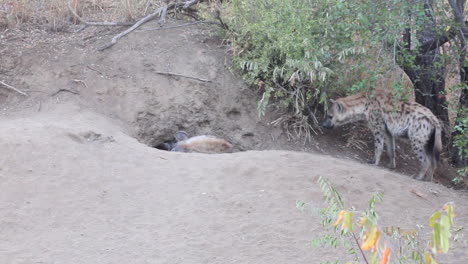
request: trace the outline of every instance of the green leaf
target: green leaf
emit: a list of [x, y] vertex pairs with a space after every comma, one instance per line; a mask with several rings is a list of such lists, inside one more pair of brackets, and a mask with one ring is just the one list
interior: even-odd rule
[[434, 227], [434, 225], [439, 218], [440, 218], [441, 214], [442, 213], [438, 211], [436, 212], [430, 217], [429, 222], [430, 226], [433, 227]]

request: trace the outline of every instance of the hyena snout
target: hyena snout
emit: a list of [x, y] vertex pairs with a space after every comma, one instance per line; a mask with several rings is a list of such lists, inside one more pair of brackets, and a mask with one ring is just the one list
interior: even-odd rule
[[332, 129], [334, 126], [334, 124], [333, 124], [331, 119], [329, 118], [327, 118], [327, 120], [326, 118], [322, 124], [322, 127], [329, 129]]

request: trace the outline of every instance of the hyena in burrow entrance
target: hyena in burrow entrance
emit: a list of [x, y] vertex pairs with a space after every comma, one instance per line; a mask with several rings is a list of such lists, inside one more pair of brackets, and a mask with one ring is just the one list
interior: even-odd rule
[[433, 174], [439, 159], [439, 154], [442, 149], [441, 136], [441, 124], [434, 114], [427, 108], [417, 103], [404, 101], [395, 99], [390, 91], [382, 90], [375, 90], [367, 93], [364, 92], [330, 101], [332, 104], [323, 123], [323, 127], [328, 128], [362, 120], [366, 120], [375, 140], [375, 151], [374, 160], [369, 162], [377, 165], [379, 164], [382, 152], [385, 144], [387, 153], [390, 159], [390, 167], [395, 169], [395, 136], [404, 137], [409, 138], [413, 150], [421, 163], [421, 170], [419, 174], [416, 178], [420, 180], [426, 179], [432, 181]]

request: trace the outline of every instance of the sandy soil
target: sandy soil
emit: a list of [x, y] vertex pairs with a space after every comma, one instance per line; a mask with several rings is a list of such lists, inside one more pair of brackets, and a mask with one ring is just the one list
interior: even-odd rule
[[[456, 221], [458, 225], [468, 225], [468, 194], [436, 184], [416, 181], [408, 176], [352, 161], [319, 154], [289, 151], [251, 151], [270, 149], [301, 150], [314, 148], [338, 154], [341, 149], [327, 150], [329, 146], [352, 147], [344, 141], [332, 138], [329, 144], [317, 141], [304, 148], [301, 141], [288, 142], [283, 130], [267, 125], [274, 117], [258, 118], [256, 111], [257, 95], [246, 87], [229, 69], [229, 57], [225, 49], [206, 26], [165, 31], [135, 33], [132, 37], [122, 39], [115, 47], [102, 53], [94, 51], [115, 32], [107, 29], [91, 30], [76, 34], [25, 36], [13, 39], [18, 33], [2, 38], [0, 78], [27, 91], [31, 96], [24, 98], [1, 89], [0, 170], [0, 263], [317, 263], [346, 257], [336, 251], [311, 247], [309, 242], [323, 232], [318, 217], [311, 208], [321, 207], [321, 193], [316, 182], [319, 176], [330, 178], [345, 198], [348, 207], [365, 209], [372, 192], [384, 192], [384, 202], [380, 207], [382, 224], [413, 228], [418, 224], [423, 226], [422, 233], [427, 233], [427, 218], [447, 202], [453, 202], [458, 215]], [[240, 149], [249, 151], [218, 155], [172, 153], [150, 147], [169, 139], [179, 128], [194, 134], [209, 133], [229, 139]], [[466, 233], [465, 229], [458, 234], [458, 240], [450, 254], [441, 258], [440, 263], [464, 263], [468, 258]], [[157, 71], [168, 71], [213, 81], [202, 82], [157, 74]], [[308, 202], [307, 210], [296, 209], [297, 200]], [[55, 94], [60, 89], [68, 89], [79, 93], [62, 92]], [[355, 156], [362, 157], [368, 149], [363, 150]], [[343, 158], [355, 158], [342, 152]]]
[[[438, 185], [411, 180], [406, 176], [353, 162], [316, 154], [279, 151], [252, 151], [218, 155], [173, 153], [150, 148], [124, 133], [120, 127], [106, 117], [72, 105], [64, 105], [50, 112], [2, 121], [0, 149], [2, 149], [0, 209], [1, 220], [0, 263], [316, 263], [327, 260], [334, 260], [337, 255], [328, 250], [310, 248], [309, 242], [322, 232], [319, 217], [307, 210], [303, 213], [294, 206], [297, 200], [308, 202], [311, 207], [321, 207], [321, 194], [316, 182], [319, 176], [327, 177], [335, 184], [350, 206], [364, 209], [371, 192], [382, 191], [385, 196], [381, 214], [385, 224], [397, 225], [408, 228], [420, 223], [427, 228], [427, 216], [447, 202], [454, 202], [458, 212], [457, 223], [468, 223], [467, 195], [455, 192]], [[465, 230], [461, 240], [444, 263], [462, 263], [468, 258]], [[424, 194], [426, 200], [416, 196], [411, 190]]]

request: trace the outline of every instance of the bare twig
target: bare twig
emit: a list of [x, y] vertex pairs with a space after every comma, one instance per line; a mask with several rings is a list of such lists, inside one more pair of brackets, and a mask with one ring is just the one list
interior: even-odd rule
[[221, 26], [221, 24], [215, 21], [195, 21], [197, 22], [192, 22], [178, 25], [165, 27], [152, 28], [137, 30], [136, 32], [152, 31], [161, 30], [172, 29], [177, 28], [194, 25], [199, 24], [213, 24]]
[[174, 76], [186, 78], [195, 80], [205, 82], [214, 82], [211, 80], [203, 79], [195, 77], [180, 74], [168, 72], [162, 72], [156, 71], [153, 73], [164, 75]]
[[61, 92], [68, 92], [74, 94], [79, 95], [79, 92], [68, 89], [62, 88], [60, 89], [56, 92], [51, 95], [52, 97], [60, 93]]
[[169, 7], [173, 8], [176, 4], [171, 4], [171, 5], [163, 7], [158, 9], [154, 12], [146, 16], [140, 20], [132, 26], [126, 30], [117, 35], [112, 38], [111, 42], [103, 46], [97, 50], [102, 51], [115, 45], [118, 40], [131, 32], [140, 26], [156, 17], [156, 16], [161, 15], [164, 10], [169, 8]]
[[80, 84], [84, 85], [87, 89], [88, 87], [84, 81], [83, 80], [75, 79], [76, 80], [72, 80], [77, 83], [82, 83]]
[[221, 17], [220, 11], [218, 8], [215, 12], [215, 13], [214, 17], [218, 20], [221, 27], [227, 30], [229, 30], [229, 28], [227, 24], [225, 24]]
[[170, 10], [177, 9], [181, 9], [185, 10], [198, 3], [204, 0], [192, 0], [182, 3], [173, 3], [157, 9], [156, 11], [146, 16], [137, 22], [132, 26], [126, 30], [117, 35], [112, 38], [111, 42], [99, 48], [98, 51], [102, 51], [115, 45], [118, 40], [136, 29], [145, 23], [153, 19], [158, 16], [161, 18], [159, 22], [160, 26], [165, 21], [165, 17], [166, 13]]
[[362, 249], [361, 248], [360, 244], [354, 232], [352, 232], [353, 237], [356, 243], [358, 248], [359, 248], [361, 254], [366, 264], [368, 264], [369, 263]]
[[8, 89], [16, 92], [24, 96], [28, 96], [29, 95], [24, 92], [6, 83], [2, 81], [0, 81], [0, 84], [4, 86], [4, 87]]
[[162, 26], [166, 23], [166, 17], [168, 8], [167, 4], [166, 6], [162, 7], [162, 9], [160, 13], [160, 18], [158, 22], [159, 25]]
[[202, 2], [199, 0], [190, 0], [184, 3], [186, 4], [181, 8], [186, 9], [187, 9], [196, 4], [199, 2]]
[[428, 200], [427, 196], [420, 192], [414, 189], [411, 189], [410, 192], [423, 199]]
[[147, 0], [147, 1], [144, 13], [146, 16], [149, 7], [150, 5], [150, 0]]
[[101, 75], [105, 75], [103, 73], [93, 68], [88, 65], [86, 67], [89, 69], [98, 73]]

